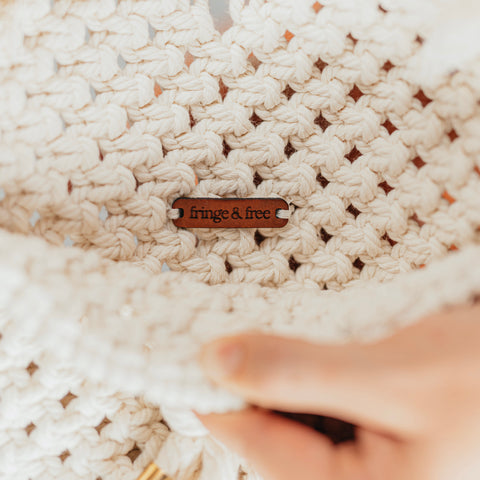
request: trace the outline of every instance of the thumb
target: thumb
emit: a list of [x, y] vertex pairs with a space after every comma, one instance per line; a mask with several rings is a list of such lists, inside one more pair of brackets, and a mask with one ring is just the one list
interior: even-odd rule
[[266, 408], [294, 412], [310, 413], [335, 417], [367, 428], [387, 430], [394, 434], [404, 435], [417, 431], [421, 419], [402, 397], [402, 391], [405, 387], [404, 374], [395, 372], [396, 363], [387, 365], [375, 349], [365, 344], [353, 344], [336, 346], [318, 345], [296, 339], [291, 339], [270, 335], [249, 333], [215, 340], [203, 348], [200, 359], [207, 375], [215, 382], [255, 404]]

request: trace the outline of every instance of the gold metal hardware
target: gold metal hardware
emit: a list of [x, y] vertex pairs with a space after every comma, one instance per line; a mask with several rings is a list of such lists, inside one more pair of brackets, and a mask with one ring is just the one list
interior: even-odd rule
[[173, 480], [169, 476], [162, 471], [153, 461], [146, 468], [143, 472], [138, 478], [137, 480]]

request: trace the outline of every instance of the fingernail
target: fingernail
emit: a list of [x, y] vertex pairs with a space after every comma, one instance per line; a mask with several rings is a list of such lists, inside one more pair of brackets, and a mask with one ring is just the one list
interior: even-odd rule
[[202, 351], [201, 358], [201, 362], [208, 375], [215, 380], [221, 380], [232, 375], [238, 371], [243, 363], [245, 358], [245, 347], [239, 340], [223, 340], [216, 341], [205, 346]]

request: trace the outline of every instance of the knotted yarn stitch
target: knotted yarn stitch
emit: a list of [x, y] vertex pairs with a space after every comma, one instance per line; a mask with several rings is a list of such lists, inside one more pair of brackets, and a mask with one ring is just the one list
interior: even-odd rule
[[[207, 382], [195, 360], [200, 345], [216, 336], [253, 329], [323, 342], [372, 341], [443, 307], [472, 300], [480, 291], [480, 110], [479, 11], [468, 2], [423, 1], [331, 0], [317, 1], [257, 0], [229, 2], [233, 25], [221, 35], [216, 29], [205, 0], [59, 0], [7, 0], [0, 4], [0, 379], [0, 479], [135, 479], [152, 459], [176, 479], [255, 479], [258, 475], [243, 461], [209, 436], [190, 411], [225, 411], [244, 407], [245, 401]], [[290, 205], [290, 221], [280, 229], [183, 229], [173, 226], [172, 202], [178, 197], [283, 197]]]

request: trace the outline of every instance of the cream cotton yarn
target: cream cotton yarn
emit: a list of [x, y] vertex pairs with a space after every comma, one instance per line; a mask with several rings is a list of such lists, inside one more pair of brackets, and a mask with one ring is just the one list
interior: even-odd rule
[[[471, 300], [480, 293], [480, 78], [477, 6], [469, 2], [323, 0], [229, 2], [233, 26], [221, 35], [216, 31], [206, 1], [128, 0], [3, 1], [0, 5], [0, 421], [0, 479], [135, 479], [152, 460], [175, 479], [257, 479], [250, 466], [212, 439], [191, 413], [191, 408], [206, 412], [242, 408], [244, 401], [208, 383], [194, 360], [201, 344], [219, 335], [253, 328], [328, 342], [377, 338], [442, 307]], [[181, 229], [173, 226], [171, 205], [178, 196], [243, 197], [282, 197], [290, 203], [290, 220], [282, 229]]]

